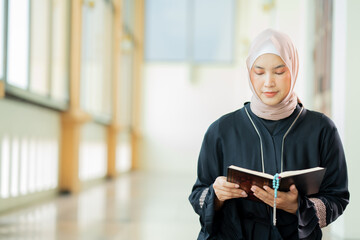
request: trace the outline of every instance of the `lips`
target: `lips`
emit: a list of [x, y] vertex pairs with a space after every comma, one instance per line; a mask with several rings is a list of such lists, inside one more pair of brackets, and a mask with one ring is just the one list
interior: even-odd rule
[[265, 96], [270, 98], [275, 96], [278, 92], [263, 92], [263, 93]]

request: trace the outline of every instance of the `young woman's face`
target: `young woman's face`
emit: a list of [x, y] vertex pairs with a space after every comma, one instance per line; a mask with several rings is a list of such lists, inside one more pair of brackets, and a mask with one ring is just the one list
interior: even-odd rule
[[282, 59], [278, 56], [274, 54], [264, 54], [257, 58], [252, 67], [250, 73], [250, 79], [257, 95], [265, 104], [273, 106], [281, 102], [288, 94], [290, 90], [291, 86], [291, 75], [289, 70], [286, 66]]

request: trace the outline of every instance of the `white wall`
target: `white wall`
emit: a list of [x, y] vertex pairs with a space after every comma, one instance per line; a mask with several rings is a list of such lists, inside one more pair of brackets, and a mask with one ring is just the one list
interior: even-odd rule
[[[360, 30], [358, 26], [359, 19], [360, 1], [354, 0], [345, 1], [347, 14], [346, 25], [346, 38], [345, 68], [344, 77], [337, 81], [345, 81], [345, 107], [344, 142], [345, 151], [347, 159], [349, 178], [350, 203], [343, 217], [344, 219], [344, 227], [342, 236], [348, 239], [359, 239], [360, 233], [360, 229], [358, 226], [358, 219], [360, 212], [360, 208], [359, 204], [360, 200], [360, 193], [358, 185], [360, 181], [360, 176], [358, 172], [360, 168], [359, 158], [360, 154], [360, 149], [358, 145], [358, 137], [360, 134], [360, 123], [359, 102], [356, 101], [359, 95], [360, 84], [359, 77], [359, 63], [360, 49], [359, 45], [360, 39]], [[338, 67], [336, 64], [334, 68]]]
[[203, 135], [210, 124], [222, 115], [241, 107], [246, 98], [247, 82], [240, 79], [240, 73], [238, 69], [232, 66], [226, 67], [205, 67], [194, 68], [184, 63], [177, 64], [147, 64], [145, 70], [144, 106], [143, 139], [143, 151], [141, 157], [143, 167], [154, 170], [170, 170], [184, 172], [195, 172], [197, 157], [201, 144]]
[[1, 114], [0, 121], [0, 195], [0, 211], [8, 210], [15, 207], [31, 202], [45, 196], [54, 196], [58, 183], [59, 156], [60, 120], [58, 112], [42, 108], [34, 105], [8, 99], [0, 99], [0, 110]]

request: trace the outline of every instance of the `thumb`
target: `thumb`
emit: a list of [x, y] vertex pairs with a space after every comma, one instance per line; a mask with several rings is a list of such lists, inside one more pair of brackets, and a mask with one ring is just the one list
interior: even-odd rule
[[293, 194], [298, 194], [298, 191], [295, 185], [294, 184], [290, 186], [290, 192]]

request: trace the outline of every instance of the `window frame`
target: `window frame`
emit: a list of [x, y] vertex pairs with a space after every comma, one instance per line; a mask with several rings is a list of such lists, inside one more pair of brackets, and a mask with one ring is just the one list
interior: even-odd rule
[[[51, 12], [53, 8], [53, 1], [50, 1], [48, 10], [50, 18], [49, 28], [48, 35], [49, 47], [48, 51], [49, 57], [49, 63], [46, 67], [48, 68], [48, 87], [48, 95], [41, 95], [30, 91], [31, 81], [30, 73], [31, 63], [31, 39], [32, 33], [31, 29], [32, 7], [31, 0], [26, 0], [29, 1], [29, 20], [28, 24], [29, 30], [29, 50], [28, 59], [29, 59], [27, 68], [29, 69], [27, 79], [28, 83], [26, 89], [14, 86], [8, 83], [8, 74], [7, 69], [8, 61], [8, 31], [9, 23], [8, 14], [9, 0], [5, 0], [4, 15], [5, 20], [4, 21], [4, 74], [5, 96], [12, 99], [25, 101], [30, 103], [55, 110], [60, 111], [64, 111], [68, 109], [69, 105], [69, 97], [63, 101], [57, 99], [57, 101], [51, 97], [51, 92], [52, 80], [51, 76], [52, 70], [52, 47], [53, 49], [52, 35], [53, 31], [52, 26], [53, 21]], [[71, 21], [68, 21], [66, 25], [67, 25], [67, 43], [65, 49], [68, 52], [70, 52], [70, 33]], [[71, 5], [69, 0], [64, 1], [68, 1], [67, 6], [67, 13], [70, 15]], [[67, 54], [67, 70], [69, 70], [69, 64], [70, 56], [71, 55]], [[71, 72], [67, 71], [67, 81], [69, 82], [70, 73]], [[67, 94], [65, 95], [69, 96], [69, 85], [68, 83]]]

